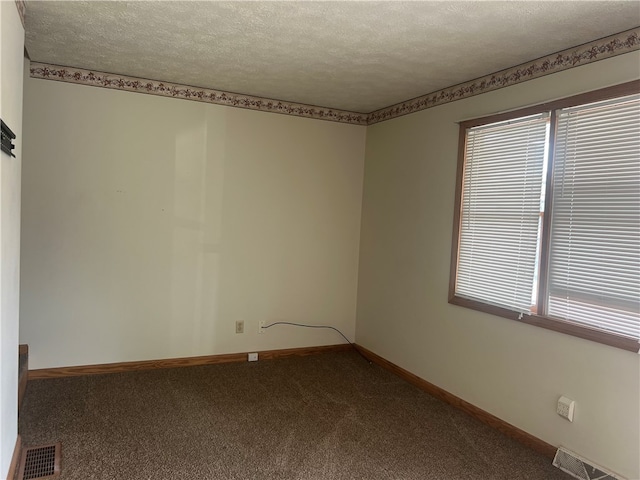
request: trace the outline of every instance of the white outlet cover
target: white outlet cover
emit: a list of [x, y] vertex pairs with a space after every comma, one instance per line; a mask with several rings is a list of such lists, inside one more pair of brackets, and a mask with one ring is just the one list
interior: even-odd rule
[[258, 361], [258, 353], [249, 353], [248, 356], [248, 361], [250, 362], [254, 361]]
[[575, 401], [565, 396], [561, 396], [557, 404], [557, 414], [571, 422], [573, 421], [574, 412], [575, 408]]

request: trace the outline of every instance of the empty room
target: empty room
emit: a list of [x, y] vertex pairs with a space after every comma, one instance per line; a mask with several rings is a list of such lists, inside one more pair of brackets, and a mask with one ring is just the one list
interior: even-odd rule
[[640, 480], [640, 4], [636, 1], [4, 1], [0, 2], [2, 152], [0, 178], [0, 479], [396, 480], [521, 479]]

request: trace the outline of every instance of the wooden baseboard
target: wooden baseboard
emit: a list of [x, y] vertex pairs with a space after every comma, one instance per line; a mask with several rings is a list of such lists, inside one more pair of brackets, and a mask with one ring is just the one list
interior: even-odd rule
[[397, 375], [412, 384], [433, 396], [461, 410], [497, 430], [536, 451], [550, 458], [554, 457], [556, 451], [555, 447], [491, 414], [402, 368], [361, 346], [356, 344], [356, 348], [367, 358], [374, 363]]
[[7, 475], [7, 480], [14, 480], [20, 459], [22, 450], [22, 444], [21, 437], [19, 434], [16, 439], [14, 450], [9, 468]]
[[[248, 353], [227, 354], [204, 356], [142, 361], [125, 362], [94, 365], [64, 367], [30, 370], [28, 376], [30, 380], [78, 376], [146, 370], [154, 369], [184, 367], [237, 362], [246, 362]], [[354, 348], [348, 344], [286, 349], [264, 351], [258, 352], [259, 360], [267, 360], [285, 358], [295, 356], [305, 356], [333, 352], [342, 352]]]
[[28, 354], [29, 350], [29, 348], [27, 344], [20, 344], [19, 347], [19, 355]]

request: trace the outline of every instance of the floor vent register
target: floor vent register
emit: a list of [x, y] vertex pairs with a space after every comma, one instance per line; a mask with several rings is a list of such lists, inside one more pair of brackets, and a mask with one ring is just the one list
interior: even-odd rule
[[60, 461], [61, 443], [48, 445], [23, 448], [17, 480], [42, 479], [53, 479], [58, 477], [60, 472]]
[[553, 461], [553, 465], [567, 473], [573, 477], [580, 480], [625, 480], [624, 478], [613, 473], [602, 467], [598, 466], [574, 453], [562, 447], [559, 447]]

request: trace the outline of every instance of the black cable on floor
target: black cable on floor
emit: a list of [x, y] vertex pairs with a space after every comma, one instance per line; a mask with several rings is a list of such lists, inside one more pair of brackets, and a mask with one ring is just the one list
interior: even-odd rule
[[313, 325], [303, 324], [291, 322], [278, 321], [262, 327], [264, 329], [270, 328], [270, 327], [278, 325], [286, 325], [302, 327], [308, 328], [312, 328], [331, 329], [335, 331], [340, 334], [353, 349], [363, 358], [370, 364], [372, 363], [356, 346], [353, 342], [352, 342], [338, 329], [332, 326], [320, 325]]

